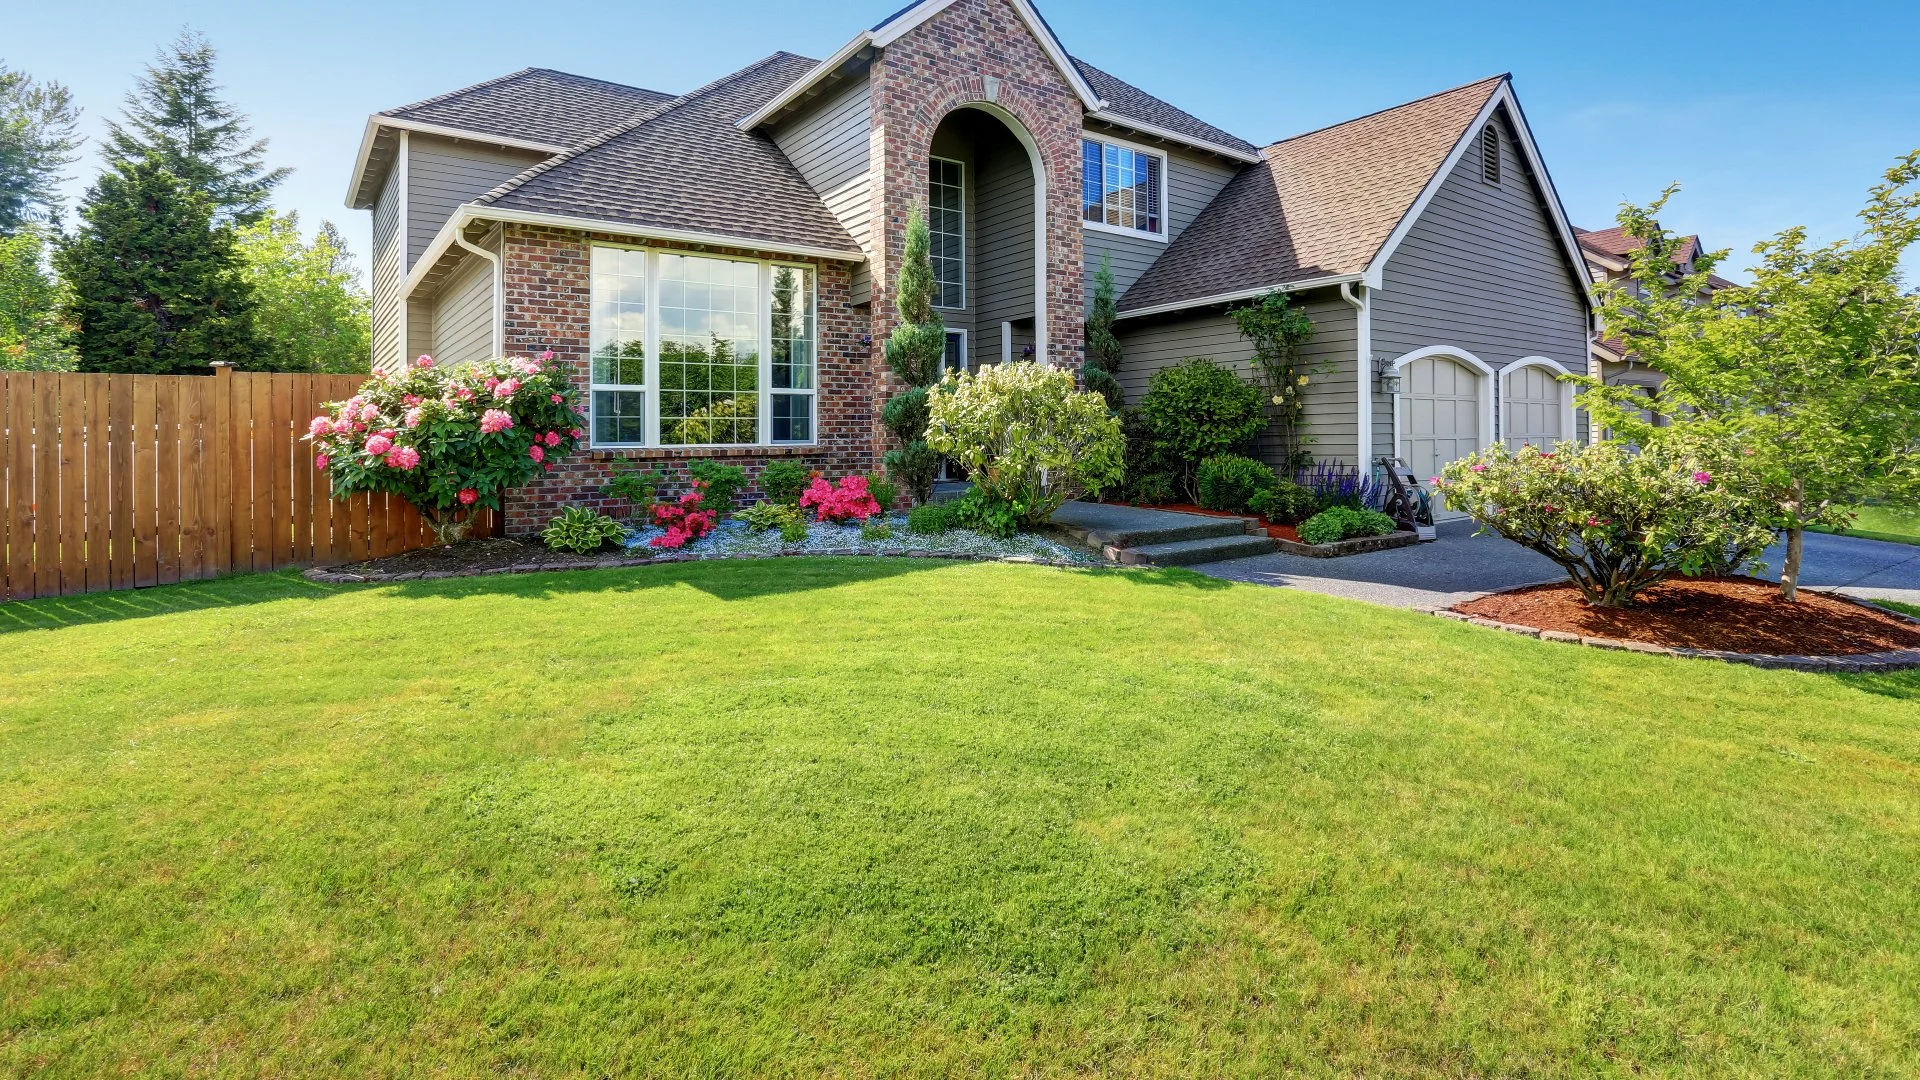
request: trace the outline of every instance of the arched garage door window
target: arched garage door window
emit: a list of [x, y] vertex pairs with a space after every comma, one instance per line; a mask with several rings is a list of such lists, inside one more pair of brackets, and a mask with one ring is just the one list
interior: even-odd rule
[[1546, 357], [1527, 357], [1506, 368], [1502, 373], [1505, 391], [1501, 416], [1501, 432], [1510, 450], [1517, 450], [1526, 444], [1548, 450], [1553, 444], [1574, 439], [1573, 387], [1557, 379], [1568, 372], [1564, 366]]

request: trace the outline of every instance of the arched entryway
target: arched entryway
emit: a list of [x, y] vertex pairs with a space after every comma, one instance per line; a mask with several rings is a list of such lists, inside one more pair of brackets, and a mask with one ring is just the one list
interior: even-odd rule
[[1512, 451], [1528, 444], [1548, 450], [1556, 443], [1573, 440], [1575, 434], [1572, 385], [1559, 381], [1559, 376], [1571, 374], [1564, 366], [1547, 357], [1524, 357], [1501, 372], [1504, 389], [1500, 425], [1503, 439]]
[[1046, 266], [1046, 171], [1035, 141], [1018, 119], [991, 103], [975, 102], [954, 109], [937, 124], [928, 147], [928, 189], [926, 195], [936, 281], [936, 307], [950, 330], [949, 363], [972, 367], [1047, 355]]
[[[1395, 439], [1398, 455], [1422, 481], [1440, 474], [1445, 465], [1491, 444], [1493, 432], [1492, 386], [1494, 370], [1465, 350], [1436, 347], [1414, 351], [1394, 361], [1401, 380], [1401, 390], [1395, 401]], [[1436, 518], [1457, 516], [1436, 508]]]

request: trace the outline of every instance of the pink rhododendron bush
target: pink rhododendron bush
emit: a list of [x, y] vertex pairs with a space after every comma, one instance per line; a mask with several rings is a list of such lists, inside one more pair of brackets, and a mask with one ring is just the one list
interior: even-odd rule
[[1471, 515], [1484, 528], [1526, 546], [1559, 564], [1590, 604], [1605, 607], [1629, 607], [1635, 595], [1674, 574], [1733, 573], [1759, 568], [1759, 556], [1775, 537], [1758, 509], [1729, 471], [1737, 467], [1723, 454], [1713, 461], [1663, 448], [1637, 453], [1612, 442], [1589, 446], [1562, 444], [1547, 452], [1529, 444], [1516, 452], [1501, 444], [1450, 463], [1432, 484], [1451, 508]]
[[655, 523], [665, 530], [664, 534], [647, 541], [651, 547], [664, 550], [677, 550], [712, 533], [718, 522], [719, 512], [705, 506], [709, 485], [704, 479], [694, 479], [690, 490], [675, 501], [655, 503], [652, 510]]
[[865, 476], [849, 475], [841, 480], [838, 486], [832, 485], [825, 478], [816, 476], [801, 496], [800, 507], [814, 511], [818, 521], [845, 524], [852, 521], [863, 523], [882, 513], [881, 507], [869, 490], [869, 481]]
[[417, 507], [444, 545], [465, 537], [477, 507], [500, 509], [503, 492], [529, 483], [570, 452], [585, 438], [578, 393], [552, 362], [551, 352], [536, 358], [499, 359], [457, 366], [441, 366], [425, 355], [403, 373], [377, 375], [348, 401], [333, 403], [310, 423], [308, 438], [316, 445], [316, 467], [328, 474], [336, 499], [360, 492], [391, 492]]

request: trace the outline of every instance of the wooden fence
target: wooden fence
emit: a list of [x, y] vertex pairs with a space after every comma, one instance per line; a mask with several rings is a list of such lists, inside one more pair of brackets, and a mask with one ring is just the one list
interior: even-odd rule
[[332, 500], [326, 479], [314, 469], [306, 423], [328, 402], [349, 398], [364, 381], [364, 376], [243, 373], [219, 367], [213, 377], [0, 372], [0, 469], [4, 474], [4, 511], [0, 513], [0, 599], [14, 600], [190, 581], [230, 573], [356, 560], [398, 553], [432, 541], [417, 511], [399, 497], [361, 494], [344, 501]]

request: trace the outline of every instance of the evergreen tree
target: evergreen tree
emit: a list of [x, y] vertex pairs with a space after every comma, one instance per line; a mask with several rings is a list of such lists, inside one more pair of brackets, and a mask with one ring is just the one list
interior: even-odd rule
[[1085, 325], [1085, 343], [1086, 357], [1081, 378], [1089, 390], [1101, 394], [1111, 409], [1119, 409], [1123, 403], [1123, 391], [1116, 377], [1123, 355], [1122, 346], [1112, 330], [1117, 319], [1117, 290], [1109, 256], [1103, 253], [1095, 278], [1093, 301]]
[[885, 352], [891, 371], [910, 388], [886, 403], [882, 416], [883, 423], [903, 445], [886, 453], [884, 463], [897, 482], [910, 491], [918, 504], [930, 501], [940, 459], [924, 440], [930, 416], [927, 390], [940, 380], [946, 345], [945, 325], [932, 305], [934, 279], [930, 258], [930, 232], [923, 212], [915, 206], [907, 224], [902, 262], [896, 283], [896, 307], [901, 321], [886, 343]]
[[58, 222], [61, 200], [59, 194], [63, 168], [78, 159], [74, 152], [82, 140], [77, 133], [79, 110], [72, 104], [70, 92], [58, 83], [37, 81], [0, 63], [0, 235], [11, 235], [30, 222], [42, 221]]
[[367, 373], [370, 369], [370, 300], [360, 285], [344, 240], [331, 222], [324, 222], [311, 245], [302, 242], [297, 215], [269, 213], [253, 224], [238, 228], [235, 245], [243, 277], [251, 287], [255, 298], [255, 326], [265, 352], [265, 364], [270, 370], [339, 373]]
[[211, 225], [212, 202], [167, 171], [159, 158], [148, 158], [105, 172], [83, 200], [79, 233], [59, 246], [54, 262], [70, 291], [65, 308], [83, 371], [168, 374], [205, 373], [213, 360], [228, 361], [245, 370], [261, 367], [262, 351], [254, 330], [254, 298], [239, 270], [229, 229]]
[[185, 29], [171, 46], [164, 48], [124, 103], [122, 123], [109, 123], [110, 135], [105, 152], [109, 164], [122, 169], [149, 156], [157, 156], [165, 169], [211, 200], [217, 221], [251, 222], [263, 212], [271, 192], [292, 170], [285, 168], [267, 170], [262, 160], [268, 140], [249, 140], [251, 133], [246, 117], [222, 100], [214, 76], [215, 52], [202, 35]]

